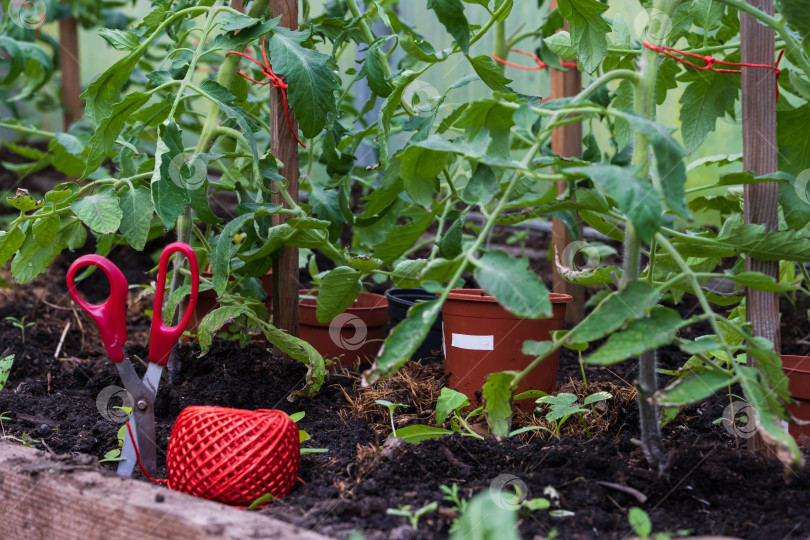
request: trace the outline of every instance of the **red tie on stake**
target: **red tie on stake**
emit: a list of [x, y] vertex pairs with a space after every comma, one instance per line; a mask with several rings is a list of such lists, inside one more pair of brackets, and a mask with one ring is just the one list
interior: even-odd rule
[[[657, 46], [645, 41], [644, 40], [643, 45], [648, 48], [695, 69], [703, 71], [712, 71], [720, 73], [742, 73], [742, 69], [733, 69], [718, 67], [716, 65], [736, 67], [744, 67], [770, 69], [774, 71], [777, 79], [777, 100], [779, 95], [778, 81], [781, 71], [778, 66], [784, 54], [784, 48], [779, 54], [775, 65], [744, 63], [737, 63], [724, 61], [711, 56], [706, 56], [665, 46]], [[703, 65], [697, 64], [683, 57], [694, 58], [703, 62]]]
[[[529, 57], [535, 61], [537, 65], [535, 66], [526, 66], [514, 63], [500, 58], [493, 53], [491, 58], [500, 63], [512, 67], [529, 71], [536, 71], [549, 68], [549, 66], [538, 57], [532, 53], [519, 49], [511, 49], [512, 52], [518, 53]], [[567, 63], [563, 62], [559, 65], [566, 68], [577, 68], [577, 63]]]
[[259, 66], [262, 70], [262, 74], [270, 80], [266, 81], [259, 81], [241, 72], [237, 73], [251, 82], [262, 85], [271, 84], [280, 90], [283, 98], [284, 106], [284, 110], [290, 132], [292, 133], [296, 140], [303, 148], [307, 148], [305, 144], [300, 140], [293, 128], [289, 113], [289, 107], [287, 97], [287, 92], [288, 84], [282, 78], [275, 74], [268, 60], [265, 46], [266, 36], [262, 36], [262, 43], [261, 47], [264, 63], [244, 53], [236, 51], [227, 52], [226, 56], [234, 54], [241, 56], [250, 60]]

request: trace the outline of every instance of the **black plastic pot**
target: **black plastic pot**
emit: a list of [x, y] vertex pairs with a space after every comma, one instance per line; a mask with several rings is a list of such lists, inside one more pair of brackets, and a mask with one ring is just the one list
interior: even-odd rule
[[[407, 317], [408, 310], [419, 301], [435, 300], [436, 296], [420, 288], [412, 288], [410, 289], [389, 289], [385, 294], [388, 299], [388, 306], [391, 330]], [[432, 326], [425, 340], [413, 356], [411, 360], [417, 360], [425, 358], [435, 358], [433, 351], [442, 351], [442, 321], [441, 313]]]

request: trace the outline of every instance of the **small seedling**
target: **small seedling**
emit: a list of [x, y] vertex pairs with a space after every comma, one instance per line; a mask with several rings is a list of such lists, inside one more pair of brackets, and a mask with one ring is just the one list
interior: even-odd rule
[[25, 342], [25, 329], [34, 326], [36, 323], [32, 321], [28, 322], [25, 321], [26, 317], [17, 318], [10, 316], [8, 316], [4, 319], [11, 322], [13, 326], [19, 329], [21, 333], [21, 341], [24, 346]]
[[15, 355], [12, 354], [0, 359], [0, 392], [3, 389], [8, 379]]
[[11, 416], [6, 416], [11, 413], [8, 411], [0, 413], [0, 432], [2, 432], [2, 437], [5, 438], [6, 436], [5, 430], [4, 428], [3, 421], [10, 420], [11, 420]]
[[418, 522], [421, 517], [429, 513], [435, 512], [438, 508], [438, 503], [435, 501], [419, 509], [412, 512], [410, 505], [401, 506], [396, 509], [389, 508], [386, 513], [390, 515], [405, 517], [408, 519], [413, 530], [418, 530]]
[[[127, 432], [127, 427], [125, 422], [119, 429], [116, 436], [118, 444], [117, 447], [107, 452], [99, 462], [101, 463], [108, 462], [118, 462], [124, 460], [121, 456], [121, 451]], [[127, 412], [128, 415], [131, 411], [131, 408], [127, 407], [116, 407]]]
[[392, 429], [392, 436], [397, 438], [397, 434], [394, 419], [394, 412], [396, 408], [400, 407], [407, 408], [408, 405], [390, 402], [386, 400], [375, 400], [375, 403], [385, 406], [389, 410], [390, 421]]
[[[300, 455], [303, 455], [317, 453], [324, 453], [328, 452], [328, 449], [320, 448], [305, 448], [301, 447], [300, 450]], [[288, 416], [296, 423], [296, 424], [305, 417], [305, 411], [301, 411]], [[309, 434], [304, 430], [299, 429], [299, 443], [303, 443], [311, 438]]]
[[561, 428], [570, 417], [574, 415], [579, 415], [590, 439], [590, 434], [583, 416], [584, 413], [588, 413], [589, 409], [584, 408], [585, 406], [612, 398], [612, 394], [605, 392], [597, 392], [586, 397], [581, 405], [577, 403], [578, 399], [576, 395], [569, 393], [562, 393], [552, 396], [545, 396], [536, 400], [537, 403], [549, 405], [551, 410], [545, 415], [545, 419], [554, 425], [554, 436], [559, 440]]
[[453, 482], [452, 486], [440, 485], [439, 488], [442, 493], [444, 493], [443, 500], [449, 502], [454, 505], [450, 508], [459, 514], [458, 518], [456, 518], [450, 528], [450, 533], [454, 533], [460, 518], [464, 516], [467, 511], [469, 501], [461, 497], [459, 493], [459, 489], [457, 484]]
[[255, 510], [264, 505], [268, 503], [273, 501], [275, 498], [272, 493], [266, 493], [258, 498], [252, 502], [248, 508], [248, 510]]
[[647, 539], [651, 538], [655, 540], [669, 540], [675, 537], [681, 537], [690, 535], [692, 530], [680, 530], [674, 533], [667, 533], [663, 532], [655, 533], [652, 532], [652, 523], [648, 514], [643, 509], [636, 507], [632, 507], [628, 514], [628, 520], [634, 533], [643, 539]]
[[453, 510], [463, 515], [466, 511], [468, 506], [468, 501], [460, 497], [458, 484], [454, 483], [452, 486], [442, 485], [439, 486], [440, 491], [445, 494], [442, 499], [453, 504], [452, 510]]

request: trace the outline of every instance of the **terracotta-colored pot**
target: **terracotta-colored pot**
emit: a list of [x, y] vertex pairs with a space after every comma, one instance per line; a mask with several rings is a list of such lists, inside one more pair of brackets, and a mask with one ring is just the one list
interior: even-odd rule
[[[202, 291], [198, 294], [198, 299], [194, 314], [192, 316], [187, 329], [191, 333], [196, 334], [199, 324], [205, 316], [219, 307], [218, 297], [214, 289]], [[266, 274], [258, 278], [266, 295], [264, 302], [269, 314], [272, 314], [273, 283], [272, 274], [272, 270]], [[259, 343], [264, 343], [267, 339], [262, 335], [257, 335], [252, 341]], [[210, 280], [214, 277], [211, 272], [202, 272], [200, 276]]]
[[[781, 355], [784, 371], [789, 379], [789, 385], [791, 393], [796, 403], [788, 406], [790, 413], [796, 418], [801, 420], [810, 421], [810, 356]], [[810, 426], [800, 426], [791, 424], [789, 427], [789, 433], [798, 440], [800, 434], [810, 438]]]
[[[480, 289], [453, 289], [443, 307], [443, 345], [445, 357], [445, 371], [448, 386], [468, 396], [472, 402], [480, 404], [480, 393], [488, 375], [492, 373], [509, 370], [522, 371], [534, 358], [522, 353], [523, 342], [527, 340], [544, 341], [551, 339], [550, 332], [563, 329], [566, 304], [574, 299], [570, 295], [550, 293], [553, 310], [553, 317], [545, 319], [523, 319], [515, 316], [499, 305], [496, 299]], [[556, 384], [559, 353], [555, 353], [546, 359], [518, 384], [518, 393], [530, 390], [552, 391]], [[520, 406], [533, 409], [534, 403], [523, 404], [519, 402]]]
[[[326, 359], [336, 360], [341, 366], [352, 367], [356, 360], [372, 362], [376, 357], [382, 345], [385, 332], [385, 327], [388, 322], [388, 302], [385, 296], [363, 292], [353, 304], [329, 323], [320, 323], [316, 318], [316, 299], [301, 299], [299, 306], [299, 337], [309, 343]], [[317, 291], [301, 290], [300, 295], [317, 296]]]

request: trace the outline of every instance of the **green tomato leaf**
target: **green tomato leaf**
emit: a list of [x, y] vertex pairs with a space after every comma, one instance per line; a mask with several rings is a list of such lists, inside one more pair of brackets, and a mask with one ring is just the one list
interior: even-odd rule
[[92, 195], [74, 200], [69, 206], [83, 222], [94, 231], [101, 234], [109, 234], [118, 230], [122, 220], [123, 214], [112, 186], [105, 186]]
[[470, 27], [464, 12], [464, 7], [460, 0], [427, 0], [427, 9], [433, 9], [441, 23], [455, 40], [459, 47], [465, 55], [469, 54], [470, 44]]
[[487, 86], [494, 91], [506, 94], [511, 94], [515, 92], [507, 86], [512, 80], [504, 76], [503, 72], [489, 55], [479, 55], [474, 57], [467, 57], [469, 61], [476, 73]]
[[309, 38], [309, 32], [295, 32], [278, 26], [269, 44], [271, 58], [274, 71], [285, 78], [288, 85], [288, 98], [295, 111], [295, 116], [305, 137], [312, 138], [319, 134], [326, 125], [328, 114], [335, 113], [336, 101], [334, 92], [341, 90], [328, 64], [330, 57], [317, 51], [303, 47], [301, 43]]
[[577, 56], [576, 50], [572, 46], [570, 33], [566, 31], [560, 31], [547, 38], [543, 39], [547, 47], [558, 56], [563, 59], [575, 59]]
[[32, 198], [27, 190], [22, 188], [18, 188], [15, 196], [6, 198], [11, 206], [23, 213], [36, 209], [41, 208], [44, 204], [42, 200], [37, 201]]
[[611, 334], [607, 342], [592, 354], [585, 358], [585, 362], [606, 365], [617, 363], [637, 356], [646, 351], [656, 349], [671, 344], [674, 340], [679, 329], [689, 324], [690, 320], [683, 321], [677, 311], [657, 305], [650, 312], [648, 317], [630, 321], [625, 329]]
[[25, 234], [21, 231], [19, 227], [15, 227], [8, 231], [0, 231], [0, 265], [6, 263], [20, 248], [26, 238]]
[[802, 173], [810, 163], [810, 139], [807, 128], [807, 120], [810, 116], [810, 103], [797, 108], [777, 111], [777, 145], [779, 149], [779, 156], [778, 160], [779, 170], [800, 177]]
[[90, 149], [83, 175], [85, 177], [95, 172], [98, 168], [107, 158], [127, 122], [131, 120], [132, 116], [144, 106], [150, 100], [150, 95], [144, 92], [133, 92], [125, 97], [122, 102], [111, 105], [110, 112], [100, 120], [99, 125], [90, 140]]
[[433, 202], [433, 197], [436, 190], [436, 179], [447, 163], [447, 153], [435, 150], [427, 149], [420, 146], [409, 146], [403, 153], [397, 156], [401, 162], [401, 175], [406, 192], [416, 203], [429, 208]]
[[319, 323], [328, 323], [348, 308], [358, 297], [362, 291], [362, 286], [359, 280], [362, 273], [347, 266], [341, 266], [332, 270], [322, 278], [317, 297], [316, 316]]
[[588, 167], [577, 167], [565, 169], [566, 174], [580, 174], [591, 178], [597, 186], [606, 196], [613, 197], [618, 203], [620, 209], [631, 221], [638, 235], [644, 242], [649, 243], [660, 228], [662, 223], [662, 213], [661, 196], [651, 182], [638, 178], [632, 169], [612, 165], [596, 165]]
[[629, 321], [645, 317], [651, 308], [657, 304], [659, 297], [659, 291], [645, 282], [637, 281], [628, 283], [626, 288], [612, 293], [603, 299], [590, 314], [567, 335], [566, 341], [572, 344], [588, 343], [609, 335], [620, 328]]
[[510, 131], [514, 123], [513, 118], [514, 110], [495, 100], [474, 101], [469, 105], [456, 123], [457, 126], [465, 128], [465, 140], [473, 144], [489, 135], [491, 139], [487, 152], [492, 155], [505, 159], [509, 158], [510, 136]]
[[101, 28], [98, 33], [104, 39], [117, 50], [132, 51], [138, 48], [140, 44], [139, 36], [133, 32], [129, 31], [106, 28]]
[[248, 220], [253, 219], [253, 214], [249, 213], [235, 218], [228, 223], [223, 229], [220, 235], [211, 242], [212, 253], [211, 254], [211, 264], [213, 275], [214, 287], [218, 296], [222, 295], [226, 289], [231, 268], [231, 260], [236, 251], [236, 247], [233, 242], [233, 237], [245, 224]]
[[121, 232], [133, 248], [139, 251], [144, 249], [148, 236], [154, 211], [150, 189], [143, 187], [132, 189], [128, 188], [118, 193], [119, 203], [122, 213], [120, 228]]
[[513, 371], [506, 371], [490, 374], [487, 378], [482, 390], [482, 394], [484, 402], [484, 413], [493, 436], [499, 441], [506, 440], [511, 430], [513, 389], [512, 384], [517, 373]]
[[654, 399], [657, 404], [663, 406], [676, 406], [680, 407], [701, 401], [723, 388], [733, 385], [737, 381], [733, 372], [704, 368], [694, 370], [689, 374], [655, 393]]
[[603, 19], [602, 15], [609, 7], [597, 0], [558, 0], [559, 11], [570, 24], [571, 45], [577, 52], [576, 57], [583, 70], [589, 73], [594, 72], [607, 53], [607, 36], [611, 31], [610, 25]]
[[688, 82], [679, 101], [681, 105], [680, 110], [681, 133], [687, 151], [691, 153], [699, 147], [710, 132], [714, 131], [717, 119], [724, 116], [731, 102], [732, 105], [738, 93], [738, 86], [734, 79], [711, 71], [696, 73], [688, 73], [678, 78], [682, 82]]
[[498, 300], [499, 304], [518, 317], [533, 318], [551, 317], [552, 310], [548, 290], [543, 282], [534, 272], [529, 269], [527, 260], [514, 258], [501, 251], [489, 251], [476, 262], [475, 277], [480, 286]]
[[371, 44], [367, 49], [363, 72], [368, 80], [369, 86], [373, 92], [379, 96], [384, 98], [389, 96], [394, 88], [391, 82], [386, 78], [384, 66], [388, 63], [388, 59], [382, 51], [381, 47], [385, 40], [381, 39]]
[[58, 215], [54, 214], [49, 214], [34, 221], [32, 228], [36, 239], [42, 247], [46, 247], [53, 242], [60, 228], [60, 219]]

